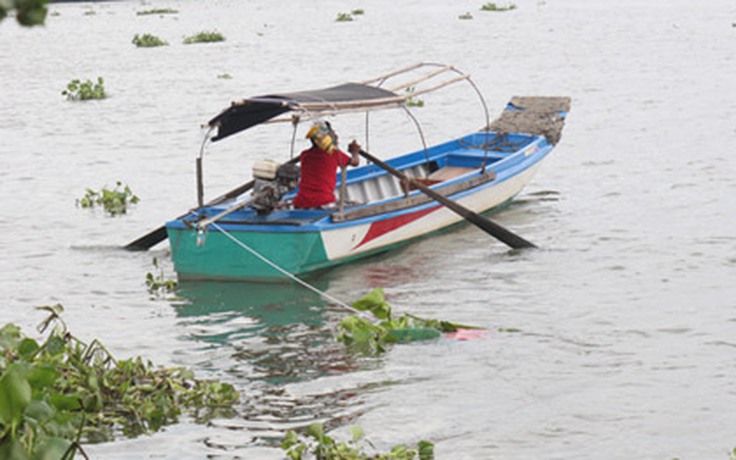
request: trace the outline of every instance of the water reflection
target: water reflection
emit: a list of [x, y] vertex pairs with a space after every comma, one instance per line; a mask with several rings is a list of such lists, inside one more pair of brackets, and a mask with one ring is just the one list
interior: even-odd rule
[[[228, 450], [249, 445], [273, 446], [279, 442], [286, 430], [303, 427], [318, 421], [330, 426], [339, 426], [352, 422], [366, 410], [361, 401], [361, 394], [385, 383], [357, 381], [346, 386], [344, 381], [337, 387], [332, 377], [370, 368], [380, 364], [378, 360], [360, 358], [350, 354], [335, 339], [335, 328], [343, 314], [331, 309], [318, 294], [298, 285], [209, 282], [187, 282], [181, 284], [178, 292], [183, 300], [175, 305], [180, 322], [194, 340], [204, 344], [210, 355], [223, 356], [223, 349], [228, 349], [228, 365], [214, 364], [213, 369], [223, 369], [239, 388], [242, 395], [237, 418], [212, 421], [213, 426], [240, 433], [208, 440], [208, 447], [218, 447]], [[329, 288], [327, 280], [313, 281], [319, 290], [325, 291]], [[314, 385], [317, 380], [324, 383]]]
[[[320, 295], [296, 284], [287, 285], [215, 282], [191, 282], [180, 285], [179, 294], [186, 301], [176, 306], [178, 316], [182, 318], [194, 338], [212, 345], [233, 347], [232, 357], [237, 361], [249, 365], [251, 374], [244, 377], [279, 385], [355, 369], [353, 359], [335, 339], [334, 328], [339, 319], [334, 312], [330, 312]], [[316, 287], [324, 292], [328, 287], [326, 281], [317, 283]]]

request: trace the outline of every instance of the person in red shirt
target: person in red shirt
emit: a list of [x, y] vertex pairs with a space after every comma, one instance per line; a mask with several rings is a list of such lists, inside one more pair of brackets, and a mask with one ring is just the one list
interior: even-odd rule
[[306, 137], [310, 139], [312, 147], [300, 153], [301, 175], [298, 191], [293, 203], [296, 208], [313, 208], [326, 206], [336, 201], [334, 193], [338, 168], [350, 166], [358, 166], [360, 162], [359, 154], [361, 147], [354, 139], [348, 146], [351, 157], [337, 148], [338, 137], [328, 122], [317, 122], [309, 131]]

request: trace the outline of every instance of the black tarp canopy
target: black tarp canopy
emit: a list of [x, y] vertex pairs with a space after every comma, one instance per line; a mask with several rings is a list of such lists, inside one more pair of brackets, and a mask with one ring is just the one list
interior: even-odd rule
[[213, 128], [217, 128], [217, 132], [211, 141], [217, 141], [236, 133], [267, 121], [277, 116], [290, 111], [309, 114], [315, 116], [326, 113], [336, 113], [342, 111], [366, 110], [399, 106], [406, 100], [406, 96], [401, 96], [394, 92], [374, 86], [357, 83], [347, 83], [323, 89], [259, 96], [237, 101], [209, 121], [208, 125]]

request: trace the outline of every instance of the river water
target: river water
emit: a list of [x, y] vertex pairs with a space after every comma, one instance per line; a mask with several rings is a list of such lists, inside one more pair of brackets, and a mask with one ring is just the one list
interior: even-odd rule
[[[199, 376], [232, 382], [243, 395], [235, 417], [200, 425], [187, 419], [154, 435], [86, 447], [91, 458], [282, 458], [277, 443], [286, 430], [321, 420], [343, 437], [349, 424], [359, 424], [380, 450], [425, 439], [435, 443], [438, 459], [725, 459], [736, 444], [736, 239], [734, 228], [736, 178], [736, 5], [733, 1], [579, 0], [517, 1], [514, 12], [484, 13], [476, 1], [439, 2], [366, 0], [349, 5], [336, 1], [260, 0], [174, 1], [52, 4], [46, 27], [22, 29], [10, 18], [0, 23], [0, 236], [0, 322], [14, 322], [30, 333], [43, 316], [33, 307], [61, 302], [71, 331], [83, 339], [100, 338], [118, 357], [143, 356], [159, 364], [191, 366]], [[144, 281], [156, 258], [168, 279], [174, 276], [165, 242], [144, 254], [118, 249], [195, 204], [194, 162], [202, 136], [199, 126], [239, 97], [310, 88], [369, 78], [418, 61], [451, 63], [473, 75], [495, 117], [512, 95], [571, 96], [572, 109], [559, 145], [515, 204], [493, 218], [542, 248], [517, 254], [470, 225], [398, 251], [327, 272], [311, 282], [334, 297], [350, 303], [380, 285], [397, 310], [490, 328], [483, 338], [468, 341], [442, 340], [395, 347], [379, 359], [350, 356], [332, 337], [343, 311], [300, 286], [199, 283], [182, 284], [175, 299], [149, 295]], [[290, 132], [268, 128], [219, 143], [206, 154], [206, 199], [246, 181], [253, 161], [261, 157], [288, 159]], [[471, 92], [430, 96], [416, 112], [431, 144], [478, 128], [485, 122]], [[75, 206], [87, 188], [113, 187], [117, 180], [129, 185], [142, 201], [123, 217], [111, 218]], [[379, 156], [390, 149], [418, 148], [416, 137], [377, 117], [369, 148]], [[60, 94], [70, 80], [104, 77], [109, 99], [83, 103], [66, 101]], [[224, 34], [225, 43], [183, 46], [182, 37], [213, 29]], [[134, 34], [154, 33], [171, 45], [145, 50], [130, 44]], [[366, 11], [353, 22], [335, 22], [336, 15], [357, 7]], [[175, 8], [178, 14], [143, 16], [135, 13], [153, 8]], [[361, 131], [345, 127], [340, 134], [363, 140]], [[457, 18], [470, 11], [472, 21]]]

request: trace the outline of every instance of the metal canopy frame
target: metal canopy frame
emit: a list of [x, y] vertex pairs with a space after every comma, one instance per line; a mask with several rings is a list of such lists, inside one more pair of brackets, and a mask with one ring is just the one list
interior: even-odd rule
[[[484, 97], [469, 75], [451, 65], [422, 62], [386, 73], [373, 78], [352, 84], [345, 84], [319, 90], [252, 97], [232, 102], [230, 106], [209, 121], [205, 126], [209, 127], [204, 139], [196, 162], [197, 174], [197, 194], [199, 207], [203, 206], [204, 197], [203, 172], [203, 159], [206, 145], [260, 124], [291, 122], [294, 127], [291, 150], [293, 156], [297, 126], [302, 121], [309, 121], [340, 114], [362, 112], [366, 112], [366, 142], [368, 142], [369, 126], [369, 112], [397, 108], [403, 109], [415, 125], [426, 154], [427, 148], [425, 137], [420, 124], [409, 108], [407, 101], [420, 95], [433, 92], [456, 83], [467, 81], [479, 97], [484, 113], [486, 131], [490, 126], [490, 116]], [[377, 97], [358, 98], [350, 97], [350, 88], [354, 89], [356, 95], [363, 87], [366, 92], [373, 92]], [[395, 82], [391, 87], [383, 88], [386, 83]], [[290, 116], [280, 116], [290, 111]]]

